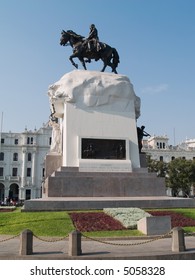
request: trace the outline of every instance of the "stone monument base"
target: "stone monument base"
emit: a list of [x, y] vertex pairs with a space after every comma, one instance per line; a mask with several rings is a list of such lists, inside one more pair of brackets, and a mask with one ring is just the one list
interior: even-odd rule
[[43, 192], [43, 198], [39, 199], [26, 200], [24, 206], [24, 211], [60, 211], [64, 210], [97, 209], [109, 208], [126, 207], [153, 208], [164, 208], [195, 207], [195, 200], [191, 198], [175, 198], [166, 196], [166, 190], [164, 180], [164, 178], [159, 178], [154, 174], [146, 172], [146, 168], [140, 168], [132, 172], [80, 172], [78, 167], [62, 167], [57, 171], [56, 171], [46, 179], [46, 180]]
[[155, 173], [149, 173], [141, 172], [141, 167], [138, 172], [80, 172], [78, 167], [62, 167], [57, 171], [56, 171], [50, 176], [46, 180], [44, 186], [44, 196], [47, 197], [134, 197], [138, 196], [142, 197], [153, 196], [166, 196], [166, 191], [164, 182], [164, 178], [157, 178]]

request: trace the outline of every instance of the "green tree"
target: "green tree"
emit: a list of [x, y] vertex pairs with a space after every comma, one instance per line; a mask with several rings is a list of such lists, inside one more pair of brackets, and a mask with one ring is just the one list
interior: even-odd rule
[[149, 156], [148, 158], [148, 171], [151, 172], [155, 172], [157, 175], [157, 177], [165, 177], [167, 172], [167, 163], [163, 162], [164, 161], [160, 161], [152, 160]]
[[182, 191], [184, 196], [189, 196], [190, 194], [192, 184], [195, 178], [195, 172], [194, 174], [195, 169], [195, 165], [193, 161], [192, 160], [188, 160], [181, 158], [177, 158], [172, 161], [168, 163], [167, 175], [166, 178], [166, 186], [172, 189], [172, 195], [174, 196], [178, 196], [179, 192]]

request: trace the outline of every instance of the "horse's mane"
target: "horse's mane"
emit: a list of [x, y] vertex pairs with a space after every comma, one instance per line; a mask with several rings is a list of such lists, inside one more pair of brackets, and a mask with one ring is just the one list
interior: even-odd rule
[[79, 39], [83, 39], [85, 37], [80, 35], [79, 35], [75, 32], [71, 30], [67, 30], [66, 32], [74, 37]]

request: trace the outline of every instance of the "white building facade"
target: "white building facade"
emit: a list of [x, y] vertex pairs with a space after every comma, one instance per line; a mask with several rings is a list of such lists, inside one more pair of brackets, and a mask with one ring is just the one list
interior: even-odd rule
[[187, 140], [175, 146], [169, 145], [168, 142], [169, 138], [166, 136], [153, 136], [143, 141], [143, 147], [142, 151], [151, 156], [151, 159], [159, 161], [163, 161], [167, 163], [171, 161], [176, 158], [183, 158], [187, 160], [194, 160], [195, 158], [195, 139]]
[[27, 199], [36, 198], [40, 198], [42, 193], [42, 183], [44, 179], [44, 171], [45, 173], [44, 163], [45, 157], [48, 152], [50, 148], [51, 142], [51, 127], [47, 124], [38, 130], [30, 131], [26, 130], [21, 133], [15, 133], [11, 132], [7, 133], [1, 133], [0, 142], [0, 201], [4, 201], [6, 197], [7, 197], [15, 201], [22, 201]]
[[[26, 129], [23, 133], [16, 133], [10, 132], [6, 133], [2, 132], [0, 136], [0, 202], [4, 201], [6, 197], [16, 201], [23, 201], [27, 199], [40, 198], [42, 195], [42, 184], [45, 178], [45, 156], [49, 153], [52, 139], [52, 128], [47, 124], [38, 130], [31, 131]], [[153, 136], [143, 141], [143, 147], [142, 151], [148, 155], [150, 155], [153, 160], [168, 162], [176, 158], [184, 158], [188, 160], [195, 160], [195, 139], [187, 140], [176, 146], [172, 146], [168, 144], [169, 137], [165, 136]]]

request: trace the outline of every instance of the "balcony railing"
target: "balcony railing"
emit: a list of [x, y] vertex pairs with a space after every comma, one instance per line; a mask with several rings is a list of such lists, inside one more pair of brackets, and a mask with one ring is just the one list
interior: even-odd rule
[[19, 182], [20, 180], [20, 176], [6, 176], [6, 178], [8, 181], [15, 182]]

